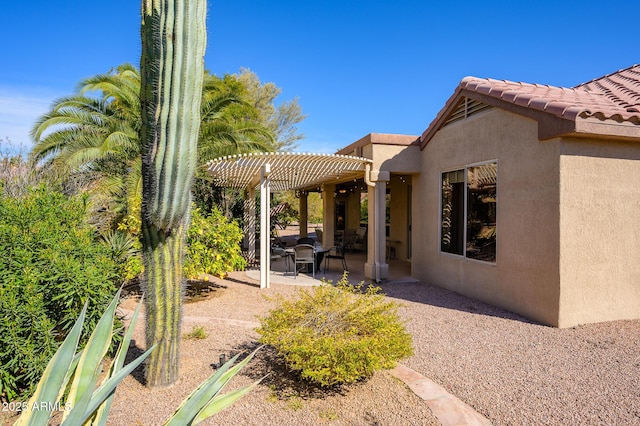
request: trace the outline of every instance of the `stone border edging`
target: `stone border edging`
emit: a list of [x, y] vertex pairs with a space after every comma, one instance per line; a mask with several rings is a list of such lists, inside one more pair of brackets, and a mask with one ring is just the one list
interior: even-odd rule
[[389, 371], [390, 374], [403, 382], [419, 397], [425, 401], [433, 413], [443, 426], [490, 426], [491, 422], [467, 404], [448, 392], [442, 387], [411, 368], [398, 364], [395, 368]]

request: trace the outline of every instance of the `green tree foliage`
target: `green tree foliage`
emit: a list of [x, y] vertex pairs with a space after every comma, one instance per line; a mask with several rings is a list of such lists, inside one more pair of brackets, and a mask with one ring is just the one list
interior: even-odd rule
[[[241, 228], [236, 221], [228, 220], [215, 206], [210, 213], [205, 213], [199, 208], [193, 206], [189, 228], [187, 232], [185, 265], [183, 270], [186, 277], [192, 279], [198, 279], [204, 274], [208, 274], [223, 277], [232, 271], [245, 269], [246, 261], [242, 256], [240, 244], [243, 236]], [[141, 242], [140, 197], [132, 203], [132, 212], [123, 219], [118, 225], [118, 230], [109, 234], [105, 242], [110, 249], [119, 266], [120, 274], [127, 280], [133, 280], [138, 279], [143, 270], [140, 256]]]
[[[32, 163], [70, 185], [91, 192], [96, 220], [103, 231], [109, 229], [126, 214], [133, 196], [141, 193], [141, 145], [139, 136], [141, 127], [140, 72], [133, 64], [123, 64], [105, 74], [100, 74], [81, 81], [76, 94], [56, 100], [49, 111], [37, 120], [30, 134], [35, 142], [30, 155]], [[198, 140], [198, 156], [200, 163], [196, 177], [202, 181], [194, 195], [197, 199], [205, 196], [211, 185], [206, 176], [204, 165], [208, 160], [219, 156], [258, 151], [273, 151], [279, 146], [271, 117], [254, 106], [250, 90], [236, 76], [226, 75], [222, 78], [206, 73], [203, 77], [203, 86], [200, 115], [201, 122]], [[277, 111], [275, 107], [260, 103], [261, 109]], [[286, 118], [283, 122], [295, 121], [295, 118]]]
[[397, 361], [412, 354], [412, 341], [397, 313], [398, 304], [386, 300], [376, 287], [362, 288], [362, 284], [358, 286], [350, 285], [345, 274], [335, 287], [326, 283], [311, 290], [300, 291], [296, 300], [279, 299], [279, 306], [262, 319], [258, 332], [261, 336], [261, 342], [275, 348], [290, 369], [299, 372], [302, 378], [323, 386], [352, 383], [371, 376], [375, 371], [394, 367]]
[[90, 332], [116, 290], [116, 268], [107, 249], [97, 242], [97, 236], [86, 220], [86, 197], [69, 198], [42, 185], [32, 189], [22, 198], [0, 197], [0, 295], [0, 395], [12, 399], [30, 391], [60, 342], [72, 327], [85, 302], [89, 303], [86, 323]]
[[[319, 192], [310, 192], [307, 196], [307, 211], [308, 223], [313, 224], [322, 223], [323, 215], [323, 211], [322, 200]], [[288, 203], [293, 211], [290, 212], [292, 219], [299, 220], [299, 200], [295, 195], [295, 191], [285, 191], [273, 195], [276, 203]]]
[[206, 216], [198, 209], [192, 209], [191, 223], [187, 235], [187, 255], [185, 261], [184, 272], [187, 277], [195, 279], [204, 274], [216, 275], [222, 277], [226, 276], [228, 272], [245, 269], [246, 261], [242, 256], [240, 243], [243, 237], [242, 231], [235, 221], [230, 221], [216, 208]]
[[301, 108], [298, 102], [298, 98], [288, 102], [283, 102], [276, 106], [274, 101], [280, 94], [282, 90], [271, 82], [262, 84], [258, 76], [249, 69], [242, 68], [238, 74], [232, 76], [239, 81], [246, 90], [251, 103], [257, 110], [262, 121], [266, 123], [275, 136], [276, 142], [276, 149], [279, 151], [289, 151], [295, 149], [298, 141], [304, 138], [304, 135], [298, 132], [296, 125], [303, 121], [306, 117], [302, 112]]

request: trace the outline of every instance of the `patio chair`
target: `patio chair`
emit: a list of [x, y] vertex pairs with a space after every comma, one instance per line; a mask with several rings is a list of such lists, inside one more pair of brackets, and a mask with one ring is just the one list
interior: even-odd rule
[[285, 258], [286, 254], [285, 249], [281, 247], [276, 245], [272, 245], [271, 247], [270, 262], [270, 266], [273, 267], [273, 262], [281, 258]]
[[319, 243], [322, 244], [323, 236], [323, 230], [319, 228], [316, 228], [316, 238]]
[[325, 266], [324, 271], [327, 272], [329, 265], [329, 259], [338, 259], [342, 261], [343, 271], [348, 271], [348, 268], [345, 257], [345, 245], [340, 245], [338, 246], [332, 247], [330, 251], [325, 254]]
[[310, 245], [313, 246], [315, 245], [315, 241], [313, 238], [309, 237], [303, 237], [297, 240], [297, 245], [304, 244]]
[[359, 250], [366, 250], [367, 246], [367, 228], [365, 227], [361, 227], [357, 230], [356, 234], [357, 238], [354, 244], [354, 249]]
[[315, 279], [315, 259], [314, 246], [307, 244], [299, 244], [294, 247], [294, 276], [297, 277], [298, 264], [312, 264], [312, 275]]
[[343, 244], [344, 248], [353, 251], [355, 250], [355, 244], [357, 240], [358, 236], [357, 231], [354, 229], [349, 229], [345, 230], [342, 244]]

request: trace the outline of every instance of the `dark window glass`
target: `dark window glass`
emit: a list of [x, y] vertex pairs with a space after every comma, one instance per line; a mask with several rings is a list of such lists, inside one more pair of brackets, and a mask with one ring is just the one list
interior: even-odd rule
[[464, 170], [442, 173], [442, 195], [441, 218], [441, 251], [461, 255], [463, 254], [464, 229]]
[[475, 166], [467, 167], [467, 182], [466, 257], [494, 263], [496, 259], [496, 216], [497, 194], [497, 162]]
[[463, 255], [469, 258], [490, 262], [496, 262], [496, 217], [497, 195], [497, 163], [492, 163], [466, 167], [466, 169], [442, 173], [441, 238], [441, 252]]

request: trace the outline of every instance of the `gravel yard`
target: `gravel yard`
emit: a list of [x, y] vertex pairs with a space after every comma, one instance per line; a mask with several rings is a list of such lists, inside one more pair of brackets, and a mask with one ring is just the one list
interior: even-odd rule
[[[487, 417], [495, 425], [640, 425], [640, 321], [621, 321], [560, 329], [535, 324], [513, 314], [430, 285], [413, 283], [384, 285], [383, 290], [387, 295], [402, 303], [401, 313], [414, 339], [415, 355], [401, 362], [431, 379]], [[205, 424], [277, 425], [428, 425], [439, 424], [424, 402], [411, 393], [406, 386], [386, 373], [376, 374], [371, 380], [329, 393], [298, 387], [271, 362], [271, 351], [263, 349], [242, 375], [235, 378], [230, 388], [249, 383], [267, 372], [273, 373], [246, 397]], [[269, 290], [261, 290], [241, 273], [234, 273], [229, 280], [215, 281], [222, 286], [213, 297], [185, 305], [184, 333], [188, 333], [196, 325], [203, 325], [210, 336], [202, 340], [184, 340], [182, 348], [182, 379], [175, 387], [151, 392], [142, 385], [140, 375], [128, 377], [118, 389], [110, 418], [111, 425], [159, 425], [198, 383], [211, 374], [220, 354], [255, 346], [257, 335], [250, 327], [258, 315], [265, 315], [274, 303], [263, 296], [278, 294], [293, 295], [295, 287], [275, 284]], [[215, 319], [231, 319], [248, 321], [230, 325]], [[143, 346], [142, 329], [136, 335], [137, 345]]]

